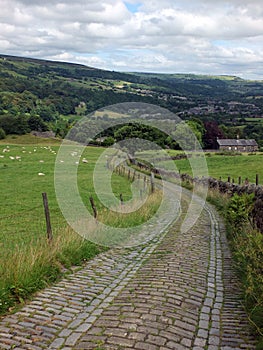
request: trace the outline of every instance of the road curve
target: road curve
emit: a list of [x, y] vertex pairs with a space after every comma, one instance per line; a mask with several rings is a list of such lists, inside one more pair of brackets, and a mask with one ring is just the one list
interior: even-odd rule
[[[29, 350], [52, 349], [74, 350], [79, 349], [110, 349], [167, 350], [172, 349], [219, 350], [255, 349], [255, 342], [249, 331], [249, 324], [241, 305], [239, 284], [235, 275], [222, 221], [213, 207], [206, 203], [193, 227], [187, 231], [180, 229], [188, 208], [191, 195], [188, 191], [183, 190], [180, 203], [181, 208], [180, 217], [170, 226], [170, 217], [174, 213], [167, 213], [167, 222], [162, 222], [164, 229], [154, 235], [150, 241], [137, 247], [117, 249], [113, 249], [96, 257], [83, 267], [56, 284], [36, 294], [32, 301], [14, 314], [3, 317], [0, 322], [0, 349], [25, 349]], [[171, 192], [171, 196], [176, 196], [176, 192]]]

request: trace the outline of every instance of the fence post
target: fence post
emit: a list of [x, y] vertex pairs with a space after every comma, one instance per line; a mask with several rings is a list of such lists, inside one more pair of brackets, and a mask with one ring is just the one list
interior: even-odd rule
[[231, 178], [229, 175], [228, 178], [227, 182], [229, 182], [230, 184]]
[[94, 218], [97, 219], [97, 211], [94, 201], [93, 197], [91, 195], [90, 200], [90, 202], [93, 210]]
[[121, 205], [123, 205], [124, 204], [123, 197], [122, 193], [121, 192], [120, 197]]
[[260, 175], [256, 174], [256, 186], [258, 186], [259, 182], [259, 176]]
[[154, 174], [155, 173], [151, 172], [151, 193], [154, 193], [154, 189], [155, 191], [154, 186]]
[[130, 168], [128, 171], [128, 180], [130, 180]]
[[51, 226], [50, 215], [49, 209], [48, 202], [47, 194], [46, 193], [42, 193], [42, 195], [44, 207], [46, 221], [47, 233], [48, 241], [51, 242], [53, 238], [52, 230]]
[[241, 185], [241, 180], [242, 182], [241, 177], [242, 176], [239, 176], [238, 180], [238, 184]]

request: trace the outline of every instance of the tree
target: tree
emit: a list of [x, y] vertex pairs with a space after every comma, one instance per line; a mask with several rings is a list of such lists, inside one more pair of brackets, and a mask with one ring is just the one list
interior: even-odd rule
[[188, 123], [182, 122], [181, 123], [177, 125], [176, 129], [172, 134], [175, 140], [179, 145], [181, 149], [186, 150], [195, 150], [197, 146], [197, 139], [194, 134], [194, 133]]
[[41, 116], [33, 115], [29, 117], [28, 121], [28, 125], [30, 129], [30, 130], [39, 131], [46, 131], [48, 130], [48, 126], [47, 125], [40, 117]]
[[112, 146], [115, 142], [114, 138], [110, 136], [106, 138], [102, 143], [103, 146], [107, 147]]
[[224, 134], [215, 121], [209, 121], [204, 123], [205, 131], [206, 129], [203, 139], [204, 143], [204, 147], [207, 149], [217, 149], [218, 145], [217, 142], [217, 138], [224, 138]]
[[196, 118], [191, 118], [188, 122], [187, 120], [187, 125], [190, 127], [198, 141], [201, 146], [203, 146], [203, 137], [205, 133], [205, 128], [203, 123], [200, 119]]
[[19, 115], [15, 117], [10, 115], [3, 115], [1, 116], [0, 117], [0, 127], [4, 130], [6, 134], [17, 134], [21, 135], [26, 133], [30, 131], [27, 120], [27, 117], [24, 115]]
[[0, 128], [0, 140], [3, 139], [7, 138], [6, 137], [6, 134], [4, 130], [2, 129], [4, 128]]

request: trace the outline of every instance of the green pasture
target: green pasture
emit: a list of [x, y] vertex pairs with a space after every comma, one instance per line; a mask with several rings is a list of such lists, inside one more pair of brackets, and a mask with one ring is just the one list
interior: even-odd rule
[[[229, 176], [237, 183], [240, 175], [242, 181], [248, 178], [249, 182], [254, 183], [256, 178], [257, 173], [259, 176], [259, 183], [263, 185], [263, 153], [245, 153], [233, 156], [234, 155], [224, 155], [216, 153], [189, 153], [189, 159], [174, 160], [174, 164], [171, 160], [158, 161], [153, 163], [156, 167], [163, 168], [167, 170], [176, 170], [181, 173], [185, 173], [196, 176], [207, 176], [207, 174], [212, 177], [219, 179], [221, 177], [222, 181], [227, 181]], [[185, 153], [183, 151], [171, 150], [166, 151], [146, 151], [138, 154], [138, 157], [145, 160], [151, 161], [155, 158], [174, 156]]]
[[[250, 183], [255, 183], [256, 175], [257, 173], [259, 176], [259, 180], [260, 184], [263, 184], [263, 154], [245, 154], [234, 156], [212, 154], [211, 156], [206, 155], [205, 159], [207, 164], [208, 172], [209, 176], [219, 179], [220, 176], [223, 181], [227, 181], [229, 175], [237, 184], [239, 176], [240, 176], [243, 182], [247, 177]], [[185, 173], [192, 174], [192, 170], [189, 161], [185, 159], [175, 161], [176, 167], [181, 173]], [[197, 169], [200, 162], [200, 158], [194, 156], [191, 160], [192, 163]], [[202, 174], [202, 169], [200, 169], [200, 174]]]
[[[1, 201], [0, 222], [1, 220], [0, 252], [2, 247], [6, 248], [18, 244], [24, 244], [34, 238], [45, 237], [45, 222], [44, 211], [42, 201], [42, 192], [46, 192], [48, 196], [52, 226], [55, 232], [68, 226], [60, 211], [56, 198], [54, 186], [54, 167], [59, 146], [55, 145], [24, 145], [0, 145], [0, 181]], [[91, 212], [89, 197], [93, 196], [98, 206], [98, 209], [101, 209], [94, 192], [92, 172], [95, 164], [98, 158], [104, 150], [103, 148], [89, 147], [84, 150], [80, 158], [73, 159], [78, 169], [78, 182], [80, 194], [83, 201]], [[112, 185], [113, 191], [118, 197], [121, 192], [125, 201], [130, 199], [130, 186], [127, 179], [113, 174], [112, 179]], [[82, 163], [83, 158], [87, 159], [88, 163]]]
[[248, 122], [254, 122], [263, 123], [263, 118], [248, 118], [250, 117], [244, 119]]
[[[113, 227], [129, 227], [141, 224], [149, 219], [159, 207], [160, 197], [158, 191], [149, 197], [144, 205], [138, 210], [130, 213], [119, 213], [106, 209], [96, 196], [93, 179], [93, 171], [98, 159], [104, 153], [104, 148], [88, 147], [84, 148], [82, 154], [69, 154], [68, 159], [57, 159], [60, 145], [59, 141], [39, 139], [35, 145], [31, 144], [32, 136], [12, 138], [0, 144], [0, 191], [1, 195], [0, 214], [0, 315], [26, 299], [33, 293], [54, 281], [61, 275], [61, 267], [64, 266], [68, 268], [72, 265], [78, 265], [105, 249], [83, 238], [71, 229], [62, 214], [57, 201], [54, 183], [54, 170], [56, 164], [69, 161], [72, 166], [76, 167], [78, 191], [85, 207], [93, 214], [90, 202], [90, 195], [94, 198], [99, 220]], [[125, 203], [131, 199], [131, 181], [126, 177], [107, 170], [106, 163], [99, 171], [108, 172], [110, 179], [110, 186], [119, 206], [121, 193]], [[42, 196], [43, 191], [47, 193], [48, 197], [53, 237], [52, 243], [47, 241], [46, 227]], [[92, 233], [97, 234], [96, 225], [91, 227]], [[100, 173], [96, 172], [96, 176], [100, 177]], [[68, 188], [64, 188], [66, 193]], [[119, 237], [115, 237], [115, 242]]]

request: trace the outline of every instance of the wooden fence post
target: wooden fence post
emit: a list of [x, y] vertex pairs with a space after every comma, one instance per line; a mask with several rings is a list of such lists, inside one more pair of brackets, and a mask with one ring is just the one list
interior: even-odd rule
[[256, 174], [256, 186], [258, 186], [259, 182], [259, 176], [260, 175]]
[[123, 197], [122, 193], [121, 192], [120, 197], [121, 205], [123, 205], [124, 204]]
[[154, 174], [152, 171], [151, 176], [151, 193], [154, 193], [155, 188], [154, 187]]
[[93, 197], [92, 196], [88, 199], [90, 199], [90, 202], [93, 210], [94, 218], [97, 219], [97, 211], [94, 201]]
[[238, 184], [241, 185], [241, 180], [242, 182], [241, 177], [242, 176], [239, 176], [238, 180]]
[[42, 195], [44, 207], [46, 221], [47, 233], [48, 241], [51, 242], [53, 238], [52, 230], [51, 226], [50, 215], [49, 209], [48, 202], [47, 194], [46, 193], [42, 193]]
[[145, 174], [144, 179], [144, 191], [146, 189], [146, 185], [147, 179]]
[[230, 184], [231, 178], [229, 175], [228, 178], [227, 182], [229, 182]]

